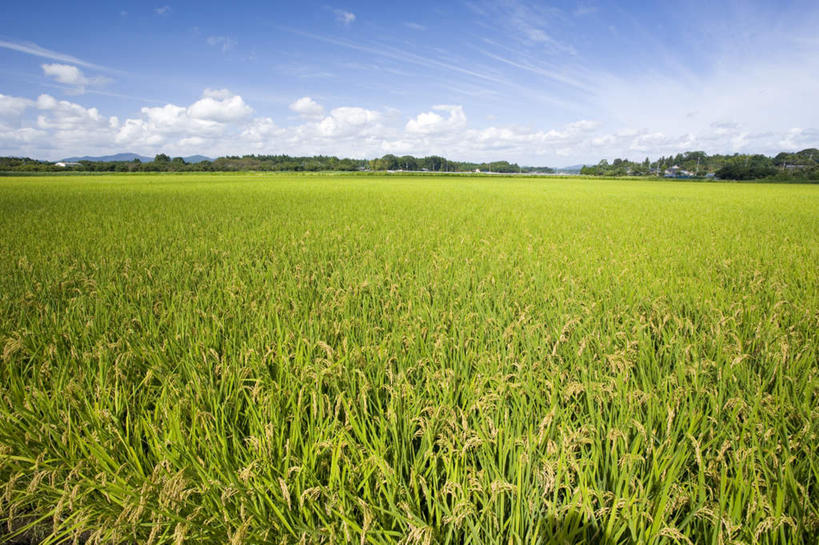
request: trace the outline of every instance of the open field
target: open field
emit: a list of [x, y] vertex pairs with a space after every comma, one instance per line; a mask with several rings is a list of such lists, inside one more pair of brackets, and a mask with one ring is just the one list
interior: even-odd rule
[[817, 543], [819, 532], [819, 186], [647, 182], [574, 179], [301, 176], [248, 174], [0, 179], [0, 532], [33, 527], [21, 537], [124, 543], [493, 543], [778, 544]]

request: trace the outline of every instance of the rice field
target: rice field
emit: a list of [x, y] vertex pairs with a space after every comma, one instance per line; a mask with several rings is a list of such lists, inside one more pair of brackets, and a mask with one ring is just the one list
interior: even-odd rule
[[198, 544], [325, 543], [386, 544], [816, 544], [819, 533], [819, 186], [660, 182], [562, 178], [314, 176], [242, 174], [0, 178], [0, 537], [10, 543]]

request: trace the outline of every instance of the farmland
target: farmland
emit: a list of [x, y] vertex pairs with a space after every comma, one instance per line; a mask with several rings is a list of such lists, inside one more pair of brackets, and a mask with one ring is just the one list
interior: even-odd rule
[[819, 533], [819, 186], [665, 182], [548, 178], [185, 174], [0, 179], [0, 529], [18, 539], [112, 543], [415, 543], [781, 544], [816, 543]]

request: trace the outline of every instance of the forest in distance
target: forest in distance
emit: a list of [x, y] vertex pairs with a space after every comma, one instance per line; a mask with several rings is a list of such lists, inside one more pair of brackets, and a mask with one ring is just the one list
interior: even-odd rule
[[138, 158], [130, 160], [88, 160], [51, 162], [23, 157], [0, 157], [0, 172], [12, 173], [45, 172], [223, 172], [258, 171], [303, 172], [338, 171], [342, 172], [373, 171], [467, 172], [544, 174], [567, 173], [595, 176], [644, 176], [678, 178], [714, 178], [726, 180], [746, 180], [812, 182], [819, 182], [819, 149], [809, 148], [796, 152], [781, 152], [773, 156], [758, 154], [708, 154], [702, 151], [692, 151], [661, 157], [653, 161], [646, 157], [642, 162], [618, 158], [610, 162], [605, 158], [595, 165], [579, 165], [562, 169], [543, 166], [524, 166], [506, 161], [481, 162], [455, 161], [436, 155], [423, 157], [387, 155], [374, 159], [357, 159], [323, 155], [309, 156], [271, 155], [230, 155], [217, 158], [192, 161], [162, 153], [156, 155], [152, 161], [144, 161]]

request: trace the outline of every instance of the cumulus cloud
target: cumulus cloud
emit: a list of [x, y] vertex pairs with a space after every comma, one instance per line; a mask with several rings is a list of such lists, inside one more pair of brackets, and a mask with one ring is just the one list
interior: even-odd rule
[[101, 115], [97, 108], [86, 108], [78, 104], [63, 100], [59, 101], [50, 95], [44, 94], [39, 96], [36, 102], [36, 107], [40, 110], [47, 112], [38, 116], [37, 121], [38, 128], [49, 129], [62, 133], [70, 131], [93, 129], [106, 129], [117, 125], [117, 117], [105, 117]]
[[78, 104], [63, 100], [58, 100], [49, 94], [42, 94], [35, 100], [19, 99], [11, 101], [5, 99], [17, 97], [3, 97], [0, 101], [0, 107], [12, 105], [6, 109], [17, 115], [24, 115], [26, 110], [30, 109], [37, 113], [36, 120], [19, 119], [17, 128], [6, 125], [0, 118], [0, 154], [18, 154], [38, 156], [48, 155], [55, 150], [68, 149], [78, 144], [91, 149], [100, 149], [110, 145], [112, 133], [118, 126], [118, 119], [114, 117], [106, 117], [96, 108], [86, 108]]
[[444, 117], [434, 111], [422, 113], [416, 117], [407, 122], [406, 127], [407, 132], [418, 134], [431, 134], [448, 132], [462, 128], [466, 125], [466, 117], [462, 106], [456, 105], [438, 105], [433, 107], [433, 110], [446, 112], [450, 115]]
[[338, 22], [345, 25], [349, 25], [353, 23], [356, 19], [356, 15], [352, 12], [340, 9], [335, 9], [334, 13]]
[[88, 80], [77, 67], [69, 65], [59, 64], [43, 64], [42, 68], [46, 76], [53, 77], [57, 82], [72, 85], [85, 86], [88, 82]]
[[207, 144], [212, 147], [213, 142], [221, 138], [230, 138], [236, 131], [235, 127], [244, 124], [253, 111], [239, 95], [235, 95], [225, 89], [206, 89], [201, 99], [186, 107], [170, 104], [159, 107], [143, 107], [139, 118], [126, 120], [114, 135], [114, 140], [119, 144], [128, 145], [134, 148], [143, 148], [171, 144], [186, 149]]
[[321, 136], [329, 137], [347, 135], [354, 133], [361, 136], [374, 133], [373, 129], [381, 128], [379, 122], [382, 116], [378, 112], [358, 107], [340, 107], [332, 110], [328, 116], [321, 120], [318, 126], [319, 132]]
[[0, 94], [0, 118], [7, 119], [20, 117], [26, 109], [34, 105], [34, 101], [28, 99]]
[[248, 117], [254, 111], [237, 95], [230, 96], [216, 93], [224, 93], [224, 90], [208, 94], [207, 90], [204, 97], [187, 108], [187, 115], [194, 119], [221, 122], [230, 122], [240, 120]]
[[325, 108], [310, 97], [300, 97], [289, 106], [301, 118], [291, 125], [279, 125], [270, 117], [256, 117], [243, 98], [227, 89], [206, 89], [199, 99], [188, 105], [169, 104], [141, 108], [137, 114], [122, 120], [85, 106], [42, 93], [37, 99], [0, 95], [0, 155], [25, 155], [47, 158], [78, 154], [131, 150], [149, 155], [161, 152], [177, 155], [200, 153], [211, 155], [254, 153], [285, 153], [297, 155], [328, 154], [353, 157], [375, 157], [386, 153], [422, 155], [436, 154], [459, 160], [507, 160], [530, 164], [560, 166], [586, 158], [641, 157], [673, 154], [693, 148], [711, 152], [796, 150], [816, 144], [819, 131], [807, 126], [760, 132], [738, 122], [714, 121], [698, 130], [669, 131], [628, 126], [613, 130], [595, 120], [579, 119], [562, 125], [542, 128], [520, 125], [471, 126], [462, 104], [438, 105], [410, 116], [391, 109], [376, 110], [358, 106], [340, 106], [325, 112]]
[[289, 105], [290, 109], [305, 118], [321, 118], [324, 114], [324, 108], [310, 97], [306, 96], [297, 100]]
[[248, 150], [257, 151], [263, 151], [268, 148], [270, 142], [278, 141], [286, 136], [286, 130], [277, 126], [271, 118], [258, 118], [253, 120], [250, 124], [243, 129], [240, 135], [240, 140], [248, 143]]

